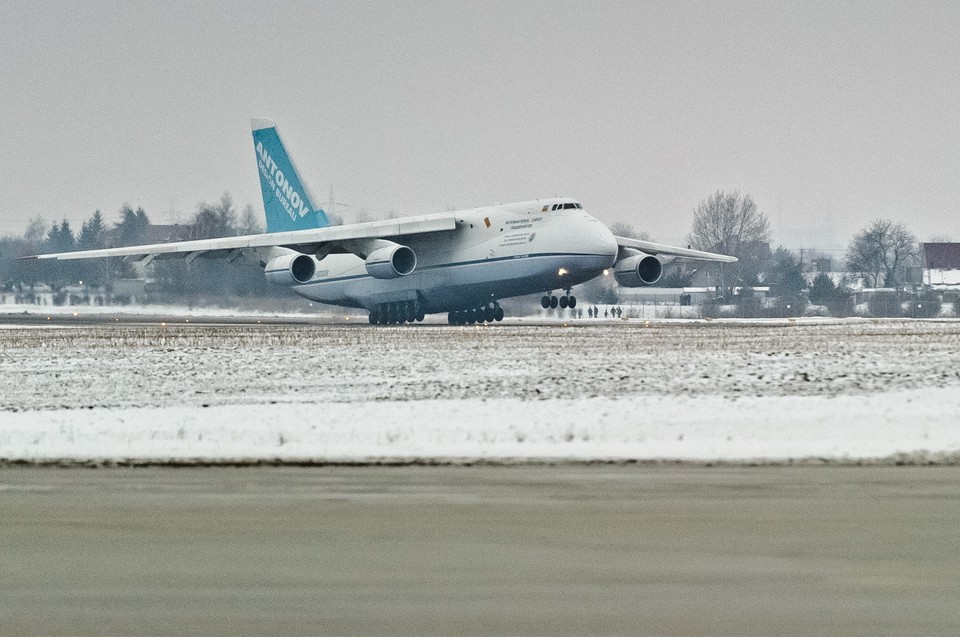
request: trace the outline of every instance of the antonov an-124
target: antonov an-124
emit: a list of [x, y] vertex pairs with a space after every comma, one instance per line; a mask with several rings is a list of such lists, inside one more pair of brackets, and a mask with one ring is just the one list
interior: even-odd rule
[[426, 315], [445, 312], [451, 325], [498, 321], [504, 317], [500, 299], [542, 293], [541, 304], [546, 307], [575, 308], [577, 301], [570, 288], [599, 276], [611, 268], [619, 286], [636, 287], [657, 283], [663, 271], [662, 257], [733, 263], [734, 257], [616, 236], [572, 198], [553, 198], [356, 224], [331, 225], [284, 146], [274, 121], [257, 117], [251, 123], [266, 218], [266, 233], [252, 235], [40, 255], [33, 258], [62, 260], [119, 257], [145, 264], [155, 259], [223, 258], [229, 263], [240, 257], [257, 258], [270, 282], [291, 288], [298, 295], [320, 303], [366, 309], [373, 324], [397, 324], [423, 320]]

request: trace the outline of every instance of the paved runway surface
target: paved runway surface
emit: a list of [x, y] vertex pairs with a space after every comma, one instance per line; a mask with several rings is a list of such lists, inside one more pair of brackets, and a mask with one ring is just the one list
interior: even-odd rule
[[185, 469], [1, 469], [0, 480], [0, 634], [34, 635], [333, 634], [493, 634], [796, 635], [959, 634], [960, 622], [960, 468], [726, 468], [638, 466], [480, 467]]

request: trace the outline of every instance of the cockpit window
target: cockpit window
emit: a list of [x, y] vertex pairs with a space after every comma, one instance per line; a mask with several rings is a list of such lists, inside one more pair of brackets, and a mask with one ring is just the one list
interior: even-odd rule
[[558, 205], [559, 204], [554, 204], [551, 209], [553, 211], [555, 211], [557, 209]]
[[563, 205], [563, 209], [575, 209], [576, 207], [576, 205], [572, 203], [566, 203], [564, 204]]
[[582, 205], [578, 203], [576, 203], [575, 206], [578, 209], [582, 209]]

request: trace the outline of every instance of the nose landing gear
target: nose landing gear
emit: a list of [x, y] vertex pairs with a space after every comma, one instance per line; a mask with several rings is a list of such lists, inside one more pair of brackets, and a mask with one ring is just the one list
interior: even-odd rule
[[577, 301], [576, 297], [570, 294], [571, 289], [567, 289], [564, 296], [559, 297], [552, 295], [552, 293], [545, 294], [541, 299], [541, 306], [545, 309], [554, 309], [559, 308], [563, 309], [576, 307]]

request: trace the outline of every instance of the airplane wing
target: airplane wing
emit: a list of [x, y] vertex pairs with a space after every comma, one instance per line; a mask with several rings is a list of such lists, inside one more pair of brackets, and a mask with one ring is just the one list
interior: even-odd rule
[[349, 252], [343, 245], [352, 242], [381, 239], [386, 240], [412, 235], [449, 231], [456, 228], [456, 220], [452, 212], [320, 228], [168, 243], [35, 255], [23, 259], [41, 259], [70, 260], [109, 257], [125, 257], [136, 262], [144, 259], [184, 257], [191, 261], [198, 257], [222, 256], [250, 249], [280, 247], [308, 254], [339, 252]]
[[619, 247], [637, 250], [647, 254], [678, 257], [687, 259], [729, 263], [737, 262], [738, 258], [730, 256], [685, 248], [681, 248], [647, 241], [617, 236], [616, 239]]

